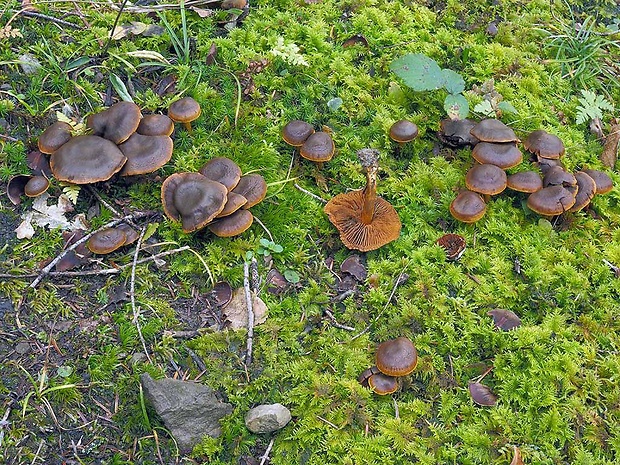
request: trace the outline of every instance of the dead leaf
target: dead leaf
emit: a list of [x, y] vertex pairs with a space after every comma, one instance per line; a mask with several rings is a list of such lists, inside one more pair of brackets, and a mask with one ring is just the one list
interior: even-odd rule
[[232, 299], [233, 291], [229, 283], [224, 281], [220, 281], [215, 284], [211, 292], [211, 294], [214, 300], [216, 305], [221, 307], [225, 306], [230, 303], [231, 299]]
[[513, 458], [510, 464], [511, 465], [524, 465], [519, 448], [517, 446], [513, 446], [514, 450], [514, 453]]
[[24, 195], [26, 183], [33, 177], [29, 175], [15, 175], [9, 179], [6, 190], [9, 200], [15, 205], [19, 205], [21, 202], [21, 196]]
[[191, 6], [190, 9], [197, 13], [199, 17], [204, 18], [210, 17], [214, 15], [216, 10], [199, 8], [195, 6]]
[[147, 24], [140, 22], [132, 22], [128, 24], [117, 25], [114, 30], [111, 36], [112, 40], [119, 40], [131, 34], [135, 35], [139, 35], [143, 33], [147, 30], [148, 26]]
[[23, 220], [16, 230], [18, 239], [32, 238], [34, 234], [34, 225], [38, 226], [47, 227], [51, 229], [59, 228], [63, 230], [72, 229], [89, 229], [84, 214], [78, 214], [71, 220], [67, 219], [65, 215], [67, 213], [73, 211], [73, 205], [66, 195], [59, 196], [56, 204], [48, 205], [49, 194], [45, 193], [35, 199], [32, 205], [32, 210], [25, 212], [22, 218]]
[[33, 5], [32, 4], [30, 0], [21, 0], [21, 9], [24, 11], [38, 11], [38, 9]]
[[367, 48], [369, 47], [368, 41], [367, 40], [364, 36], [359, 34], [355, 34], [343, 42], [342, 47], [344, 48], [351, 47], [355, 45], [361, 45]]
[[214, 64], [217, 56], [217, 48], [215, 42], [213, 42], [210, 47], [207, 55], [205, 59], [206, 64], [209, 65]]
[[442, 236], [435, 242], [445, 250], [446, 256], [447, 261], [456, 261], [460, 259], [466, 248], [466, 241], [464, 237], [457, 234], [450, 233]]
[[496, 327], [505, 331], [508, 331], [518, 327], [521, 325], [521, 321], [519, 317], [513, 312], [509, 310], [497, 308], [487, 312], [487, 315], [492, 316], [495, 327]]
[[359, 281], [364, 281], [367, 276], [367, 271], [362, 261], [361, 256], [357, 254], [353, 254], [345, 259], [340, 266], [340, 270], [344, 273], [350, 274], [354, 277]]
[[606, 139], [600, 158], [601, 162], [606, 166], [612, 169], [615, 167], [618, 157], [618, 152], [620, 141], [620, 123], [617, 119], [613, 119], [609, 134]]
[[[233, 296], [230, 302], [223, 310], [223, 316], [229, 328], [233, 330], [247, 328], [248, 320], [248, 312], [247, 308], [244, 288], [238, 288], [233, 292]], [[254, 324], [255, 326], [266, 321], [268, 308], [262, 300], [257, 296], [253, 296], [252, 300], [254, 316]]]
[[284, 277], [277, 269], [273, 268], [268, 272], [266, 279], [267, 290], [269, 293], [277, 295], [283, 293], [288, 288], [289, 284]]
[[498, 399], [496, 395], [492, 392], [490, 388], [483, 384], [478, 382], [470, 382], [468, 387], [470, 395], [475, 403], [481, 406], [495, 406]]

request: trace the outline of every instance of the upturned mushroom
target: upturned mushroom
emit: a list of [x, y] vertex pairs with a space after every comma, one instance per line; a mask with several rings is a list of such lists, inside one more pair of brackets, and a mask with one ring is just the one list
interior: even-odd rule
[[401, 224], [398, 214], [391, 204], [376, 195], [379, 151], [375, 149], [361, 149], [357, 153], [366, 174], [366, 187], [362, 190], [355, 191], [339, 194], [330, 200], [324, 209], [330, 221], [339, 231], [341, 240], [347, 248], [365, 251], [374, 250], [398, 238], [400, 234]]
[[300, 149], [300, 156], [316, 163], [319, 168], [323, 165], [321, 164], [328, 161], [333, 157], [335, 150], [335, 145], [332, 136], [326, 132], [321, 131], [311, 134], [301, 146]]
[[237, 186], [242, 175], [242, 172], [240, 168], [235, 162], [228, 158], [224, 157], [215, 157], [200, 168], [199, 172], [209, 179], [219, 182], [225, 185], [229, 192]]
[[575, 203], [575, 196], [569, 191], [561, 185], [554, 185], [542, 189], [530, 195], [527, 201], [527, 206], [533, 211], [541, 215], [550, 217], [561, 214], [569, 210]]
[[192, 133], [192, 128], [191, 123], [199, 117], [201, 113], [201, 109], [199, 103], [191, 97], [184, 97], [174, 102], [169, 106], [168, 113], [169, 118], [176, 122], [182, 123], [190, 134]]
[[486, 211], [487, 206], [484, 200], [478, 193], [463, 189], [450, 204], [450, 212], [455, 219], [465, 223], [474, 223], [483, 217]]
[[171, 138], [166, 135], [152, 135], [154, 136], [143, 135], [136, 132], [126, 141], [118, 146], [121, 152], [128, 158], [120, 173], [121, 176], [131, 176], [150, 173], [162, 167], [171, 159], [173, 151], [173, 143]]
[[125, 243], [127, 238], [124, 230], [119, 228], [107, 228], [93, 234], [88, 240], [86, 245], [90, 251], [96, 254], [107, 254], [112, 252], [123, 246]]

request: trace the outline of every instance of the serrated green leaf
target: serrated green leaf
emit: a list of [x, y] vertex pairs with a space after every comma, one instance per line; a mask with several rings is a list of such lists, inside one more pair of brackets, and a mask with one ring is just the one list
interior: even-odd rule
[[80, 185], [62, 182], [60, 186], [63, 186], [63, 194], [67, 196], [74, 205], [77, 204], [78, 199], [81, 189]]
[[408, 54], [393, 61], [389, 68], [402, 79], [406, 85], [416, 91], [436, 90], [444, 86], [444, 80], [442, 70], [434, 60], [422, 54]]
[[468, 116], [469, 112], [469, 105], [465, 97], [461, 94], [449, 94], [444, 101], [444, 108], [450, 118], [459, 119], [464, 119]]
[[491, 104], [488, 100], [484, 100], [474, 106], [473, 110], [476, 114], [477, 113], [481, 114], [485, 116], [489, 116], [494, 115], [494, 111]]
[[134, 102], [128, 91], [125, 85], [119, 77], [115, 73], [110, 73], [110, 81], [113, 87], [123, 101]]
[[502, 112], [516, 114], [518, 113], [518, 111], [510, 102], [506, 101], [503, 101], [498, 104], [498, 107]]
[[460, 74], [450, 69], [442, 69], [441, 71], [444, 82], [443, 87], [451, 94], [458, 94], [463, 92], [465, 88], [465, 82]]

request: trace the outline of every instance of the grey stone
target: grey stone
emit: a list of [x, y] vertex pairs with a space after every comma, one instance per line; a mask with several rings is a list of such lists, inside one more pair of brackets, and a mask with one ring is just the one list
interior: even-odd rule
[[21, 342], [16, 345], [15, 349], [16, 353], [20, 355], [24, 355], [30, 352], [31, 348], [30, 343], [26, 342]]
[[270, 404], [260, 405], [252, 409], [246, 414], [245, 423], [248, 429], [254, 433], [267, 433], [276, 431], [284, 427], [291, 419], [291, 413], [284, 405], [277, 403], [275, 404]]
[[207, 386], [191, 381], [184, 381], [167, 378], [154, 381], [148, 373], [143, 373], [140, 378], [146, 398], [152, 405], [178, 443], [179, 448], [182, 453], [189, 453], [196, 444], [206, 435], [217, 437], [221, 435], [220, 419], [232, 412], [232, 405], [218, 400], [213, 390]]
[[23, 72], [28, 75], [36, 73], [42, 66], [40, 62], [32, 54], [26, 53], [19, 57], [19, 61]]

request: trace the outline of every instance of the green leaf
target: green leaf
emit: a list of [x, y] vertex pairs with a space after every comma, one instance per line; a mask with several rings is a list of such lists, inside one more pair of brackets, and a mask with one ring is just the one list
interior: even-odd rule
[[503, 101], [498, 104], [498, 107], [502, 112], [506, 113], [517, 114], [518, 110], [509, 102], [507, 101]]
[[463, 92], [465, 88], [465, 82], [461, 75], [453, 70], [447, 69], [442, 69], [442, 76], [444, 80], [444, 86], [450, 94], [458, 94]]
[[477, 113], [481, 114], [485, 116], [489, 116], [494, 115], [494, 111], [491, 104], [489, 100], [484, 100], [474, 106], [473, 110], [476, 114]]
[[277, 244], [273, 244], [273, 245], [271, 248], [272, 252], [276, 253], [280, 253], [283, 251], [283, 247], [281, 245]]
[[332, 111], [335, 111], [339, 109], [343, 103], [343, 102], [342, 98], [338, 97], [337, 97], [330, 99], [327, 103], [328, 108]]
[[57, 368], [57, 373], [59, 377], [65, 378], [69, 376], [73, 373], [73, 368], [70, 366], [63, 365]]
[[295, 284], [299, 282], [301, 278], [300, 279], [300, 275], [295, 271], [289, 269], [284, 272], [284, 278], [290, 283]]
[[80, 67], [90, 63], [91, 59], [92, 58], [85, 56], [83, 56], [69, 61], [65, 64], [64, 69], [66, 72], [72, 71]]
[[155, 233], [159, 225], [159, 223], [149, 223], [145, 231], [142, 241], [145, 242]]
[[110, 75], [110, 81], [113, 87], [123, 101], [134, 102], [128, 91], [125, 85], [119, 77], [116, 74], [112, 73]]
[[463, 119], [467, 117], [469, 113], [469, 106], [467, 101], [462, 94], [449, 94], [444, 101], [444, 108], [450, 118], [459, 119]]
[[441, 69], [434, 60], [422, 54], [408, 54], [393, 61], [389, 68], [404, 81], [407, 86], [416, 91], [436, 90], [444, 86], [444, 77]]
[[272, 242], [265, 238], [261, 238], [259, 241], [259, 244], [264, 247], [267, 248], [269, 248], [272, 243]]

